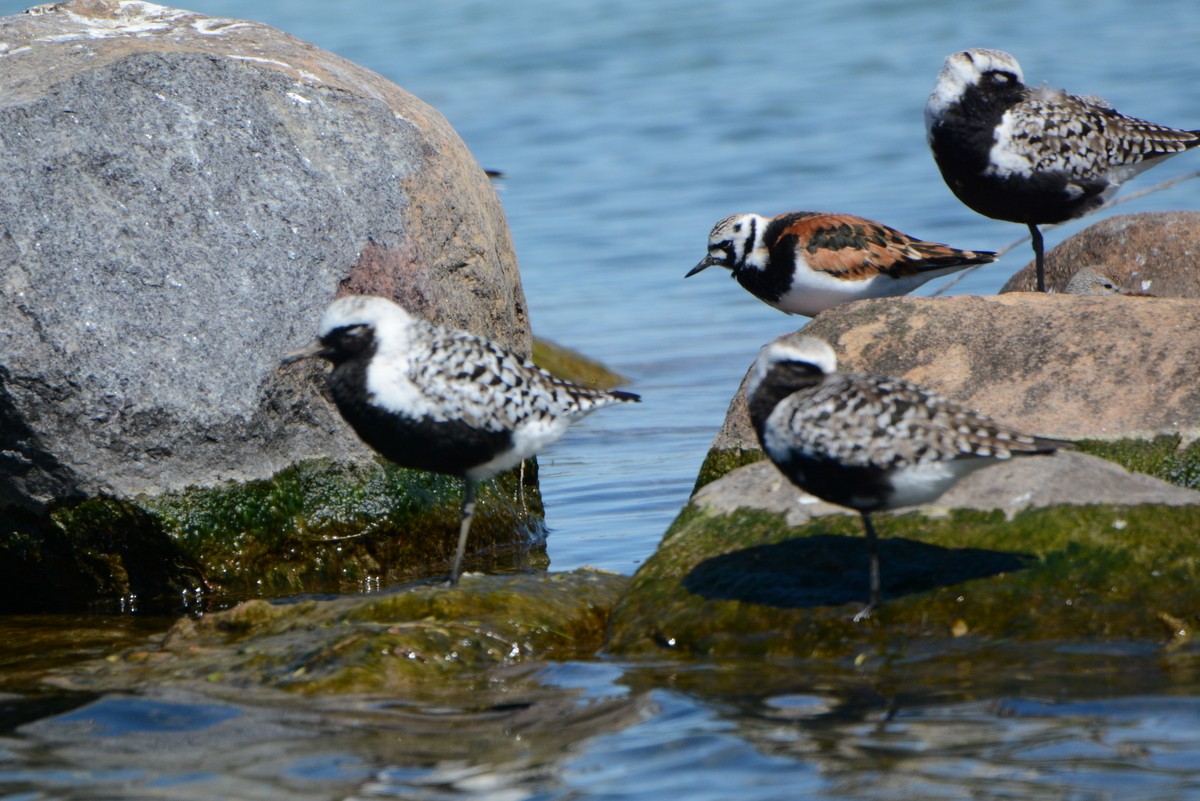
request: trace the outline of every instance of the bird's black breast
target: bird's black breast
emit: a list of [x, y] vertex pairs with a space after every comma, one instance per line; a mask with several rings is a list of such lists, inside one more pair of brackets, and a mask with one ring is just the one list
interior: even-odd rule
[[848, 466], [835, 460], [795, 455], [774, 463], [794, 484], [810, 494], [828, 502], [863, 512], [870, 512], [889, 508], [889, 502], [894, 490], [889, 470], [870, 466]]
[[353, 359], [336, 366], [329, 378], [330, 390], [341, 414], [365, 443], [386, 458], [400, 466], [460, 476], [471, 468], [489, 461], [512, 445], [511, 431], [490, 431], [474, 427], [460, 420], [434, 420], [427, 417], [409, 416], [388, 410], [372, 403], [366, 388], [367, 359]]
[[[1109, 184], [1106, 180], [1080, 181], [1054, 171], [1037, 172], [1027, 177], [1018, 175], [1001, 176], [986, 174], [987, 164], [978, 167], [975, 160], [963, 157], [963, 152], [953, 148], [936, 149], [939, 134], [934, 132], [935, 159], [946, 183], [960, 201], [973, 210], [988, 217], [1018, 223], [1047, 224], [1063, 222], [1081, 216], [1102, 203], [1102, 194]], [[1069, 182], [1082, 191], [1068, 192]]]
[[[1045, 224], [1062, 222], [1082, 215], [1102, 202], [1100, 195], [1109, 186], [1106, 180], [1081, 181], [1056, 171], [1042, 171], [1027, 177], [1018, 175], [1000, 176], [988, 174], [992, 149], [996, 141], [996, 129], [1008, 109], [1022, 98], [1016, 95], [996, 95], [973, 87], [966, 92], [959, 103], [947, 109], [941, 118], [930, 127], [930, 143], [935, 160], [946, 183], [960, 201], [980, 214], [996, 219], [1022, 223]], [[1066, 191], [1069, 182], [1075, 184], [1083, 193]]]
[[810, 211], [777, 216], [769, 222], [763, 232], [763, 239], [768, 251], [768, 263], [765, 270], [743, 267], [734, 269], [734, 276], [745, 289], [761, 299], [771, 303], [777, 302], [791, 289], [794, 279], [797, 237], [784, 234], [785, 229], [799, 218], [813, 215]]

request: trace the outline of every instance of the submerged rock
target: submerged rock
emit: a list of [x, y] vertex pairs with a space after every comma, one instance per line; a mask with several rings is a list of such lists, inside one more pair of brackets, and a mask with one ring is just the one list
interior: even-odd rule
[[1006, 462], [970, 475], [931, 506], [872, 516], [879, 534], [884, 605], [861, 624], [850, 620], [867, 600], [867, 549], [859, 516], [803, 494], [767, 461], [743, 467], [702, 488], [667, 533], [657, 552], [643, 565], [611, 618], [608, 650], [618, 656], [668, 651], [695, 656], [846, 657], [864, 653], [920, 651], [954, 639], [960, 649], [1004, 639], [1031, 640], [1122, 638], [1167, 642], [1200, 601], [1200, 543], [1191, 533], [1200, 530], [1200, 493], [1126, 471], [1104, 460], [1070, 451]]
[[[211, 567], [202, 555], [182, 549], [152, 501], [182, 494], [225, 493], [246, 482], [276, 482], [281, 473], [315, 459], [382, 469], [323, 396], [316, 364], [278, 370], [279, 357], [311, 339], [320, 316], [336, 293], [382, 294], [437, 322], [474, 331], [528, 354], [531, 342], [523, 294], [503, 210], [487, 177], [442, 115], [381, 76], [264, 25], [117, 0], [71, 0], [0, 19], [0, 143], [6, 156], [0, 166], [0, 252], [6, 267], [0, 275], [0, 547], [8, 571], [23, 576], [75, 540], [101, 541], [106, 522], [82, 533], [62, 526], [92, 520], [87, 503], [115, 501], [148, 525], [125, 538], [161, 554], [167, 575], [137, 576], [145, 563], [113, 556], [110, 596], [199, 587]], [[319, 498], [290, 497], [300, 530], [320, 522]], [[71, 566], [61, 562], [55, 570], [25, 576], [51, 596]], [[5, 589], [0, 591], [0, 609], [32, 602]], [[247, 519], [273, 514], [247, 508]], [[351, 481], [346, 497], [362, 489]]]
[[177, 622], [162, 641], [57, 673], [55, 683], [75, 689], [116, 690], [152, 685], [266, 688], [313, 694], [385, 694], [412, 699], [420, 691], [467, 696], [497, 670], [548, 660], [591, 658], [602, 644], [609, 612], [630, 579], [586, 569], [568, 573], [508, 576], [467, 576], [454, 588], [426, 585], [333, 600], [299, 599], [289, 602], [248, 601], [229, 610]]

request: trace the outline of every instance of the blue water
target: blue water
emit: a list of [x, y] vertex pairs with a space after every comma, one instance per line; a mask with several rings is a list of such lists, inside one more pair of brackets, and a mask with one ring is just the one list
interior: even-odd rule
[[[506, 173], [498, 188], [510, 222], [535, 333], [599, 358], [628, 376], [645, 403], [594, 415], [540, 458], [553, 570], [590, 565], [631, 574], [648, 555], [682, 505], [739, 380], [763, 343], [804, 323], [761, 304], [716, 270], [683, 281], [683, 274], [704, 255], [708, 228], [729, 213], [818, 209], [871, 216], [912, 234], [968, 248], [998, 249], [1022, 235], [1019, 226], [982, 218], [959, 204], [943, 184], [924, 143], [922, 108], [945, 54], [974, 45], [1005, 49], [1019, 56], [1029, 83], [1051, 82], [1079, 93], [1103, 95], [1124, 112], [1183, 127], [1200, 127], [1200, 2], [1185, 0], [1012, 0], [1002, 3], [920, 0], [577, 1], [541, 0], [394, 2], [291, 0], [195, 0], [194, 11], [261, 20], [376, 70], [446, 114], [483, 166]], [[119, 737], [78, 734], [78, 721], [53, 721], [0, 743], [0, 785], [16, 798], [344, 796], [424, 798], [960, 798], [1198, 798], [1200, 715], [1194, 694], [1166, 703], [1146, 685], [1080, 706], [1070, 685], [1035, 704], [1019, 693], [921, 702], [883, 729], [879, 704], [848, 715], [821, 685], [742, 700], [672, 688], [673, 679], [627, 694], [623, 667], [560, 665], [547, 669], [546, 684], [576, 681], [603, 703], [629, 704], [627, 720], [536, 760], [388, 756], [335, 726], [339, 736], [315, 744], [302, 722], [278, 724], [260, 768], [235, 747], [222, 748], [200, 734], [226, 713], [199, 706], [193, 727], [206, 768], [195, 774], [180, 760], [128, 776]], [[952, 292], [994, 293], [1029, 257], [1025, 245], [955, 285]], [[1200, 180], [1128, 203], [1121, 212], [1200, 207]], [[1124, 194], [1200, 168], [1200, 156], [1190, 154], [1140, 176]], [[1047, 233], [1049, 247], [1094, 221], [1094, 217]], [[96, 714], [132, 714], [119, 699]], [[24, 4], [0, 1], [0, 13], [14, 13]]]
[[[997, 249], [1022, 235], [1022, 227], [981, 217], [959, 204], [944, 185], [924, 142], [923, 106], [945, 54], [971, 46], [997, 47], [1017, 54], [1031, 83], [1049, 81], [1079, 93], [1102, 95], [1128, 113], [1171, 124], [1199, 127], [1200, 3], [1110, 0], [967, 3], [944, 0], [783, 2], [779, 0], [656, 2], [649, 0], [396, 3], [329, 3], [270, 0], [253, 4], [254, 17], [378, 71], [441, 110], [484, 166], [507, 174], [498, 187], [511, 226], [535, 333], [600, 358], [630, 377], [646, 403], [596, 415], [540, 459], [553, 569], [590, 565], [630, 573], [648, 555], [682, 504], [734, 390], [761, 345], [805, 321], [776, 312], [738, 288], [723, 270], [681, 278], [704, 255], [711, 225], [731, 212], [809, 209], [851, 212], [883, 221], [915, 235], [968, 248]], [[1025, 245], [955, 285], [953, 292], [993, 293], [1030, 258]], [[1196, 208], [1200, 199], [1200, 180], [1137, 201], [1121, 210]], [[1130, 191], [1200, 168], [1200, 158], [1181, 157], [1138, 178]], [[208, 0], [191, 7], [215, 15], [246, 15], [246, 3]], [[1049, 232], [1048, 248], [1094, 219]]]

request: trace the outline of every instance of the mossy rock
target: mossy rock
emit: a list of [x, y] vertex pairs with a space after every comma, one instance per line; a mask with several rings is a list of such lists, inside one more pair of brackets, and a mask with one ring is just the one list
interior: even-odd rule
[[[1, 611], [69, 609], [93, 603], [170, 610], [199, 593], [218, 605], [249, 596], [272, 597], [303, 592], [340, 592], [368, 590], [414, 578], [442, 574], [447, 570], [457, 539], [462, 482], [455, 478], [399, 468], [389, 464], [359, 465], [320, 461], [294, 466], [267, 480], [122, 501], [104, 498], [54, 505], [43, 515], [0, 511]], [[517, 470], [483, 483], [471, 532], [466, 569], [510, 569], [545, 568], [543, 511], [536, 481], [536, 463], [530, 461], [523, 474]]]
[[693, 494], [704, 486], [717, 480], [740, 467], [766, 459], [766, 455], [761, 449], [751, 448], [739, 448], [723, 449], [711, 448], [707, 454], [698, 472], [697, 478], [693, 488]]
[[1200, 601], [1200, 506], [1059, 506], [1021, 511], [1008, 520], [1002, 512], [957, 511], [935, 518], [916, 513], [877, 516], [884, 604], [867, 619], [856, 623], [851, 618], [865, 604], [868, 580], [866, 545], [858, 516], [833, 514], [793, 528], [783, 514], [749, 509], [719, 515], [692, 505], [673, 523], [657, 553], [643, 565], [612, 617], [608, 650], [618, 656], [670, 652], [699, 657], [843, 658], [886, 653], [894, 657], [929, 647], [987, 647], [999, 641], [1136, 640], [1165, 643], [1196, 627]]
[[[196, 489], [135, 499], [92, 498], [58, 502], [42, 513], [0, 508], [0, 612], [65, 610], [96, 606], [125, 610], [173, 610], [197, 602], [224, 604], [250, 596], [269, 597], [306, 592], [340, 592], [369, 590], [447, 570], [456, 543], [462, 487], [459, 479], [395, 467], [389, 464], [361, 465], [317, 461], [292, 466], [268, 480]], [[483, 483], [472, 528], [465, 568], [495, 571], [545, 569], [543, 509], [537, 483], [536, 460], [529, 460], [523, 469]], [[610, 388], [626, 379], [578, 353], [540, 339], [535, 342], [535, 360], [545, 369], [579, 383]]]
[[1150, 440], [1125, 439], [1115, 440], [1087, 440], [1076, 443], [1076, 448], [1080, 451], [1112, 461], [1132, 471], [1147, 474], [1176, 485], [1200, 490], [1200, 439], [1185, 445], [1179, 435], [1163, 435]]
[[19, 510], [0, 511], [0, 613], [79, 609], [101, 600], [122, 612], [136, 608], [137, 599], [171, 598], [172, 604], [199, 585], [201, 571], [185, 550], [165, 535], [160, 522], [139, 505], [101, 498], [56, 506], [45, 515]]
[[532, 361], [539, 367], [561, 378], [586, 386], [608, 389], [629, 383], [627, 378], [611, 370], [600, 362], [591, 359], [573, 350], [541, 338], [535, 336], [532, 348]]
[[468, 704], [474, 687], [486, 685], [499, 670], [547, 659], [581, 659], [593, 656], [602, 643], [610, 610], [629, 583], [629, 577], [585, 569], [568, 573], [465, 577], [456, 588], [427, 584], [337, 599], [303, 599], [288, 603], [251, 600], [222, 612], [179, 621], [160, 642], [57, 671], [53, 683], [70, 689], [115, 691], [145, 686], [202, 684], [219, 691], [253, 687], [311, 694], [382, 694], [407, 698], [454, 695]]
[[[1152, 439], [1086, 440], [1074, 443], [1077, 450], [1117, 463], [1128, 470], [1150, 475], [1176, 485], [1200, 490], [1200, 439], [1185, 445], [1179, 435], [1164, 435]], [[699, 471], [693, 493], [740, 467], [766, 458], [762, 450], [757, 448], [714, 448], [707, 453]]]

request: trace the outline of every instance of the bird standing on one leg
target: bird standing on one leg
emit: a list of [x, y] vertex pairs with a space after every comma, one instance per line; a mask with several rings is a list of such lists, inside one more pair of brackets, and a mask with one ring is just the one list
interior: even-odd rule
[[689, 277], [711, 266], [726, 267], [743, 287], [767, 304], [787, 313], [814, 316], [827, 308], [860, 299], [904, 295], [930, 280], [971, 266], [991, 263], [997, 254], [985, 251], [967, 251], [915, 238], [873, 220], [846, 214], [799, 211], [768, 217], [752, 214], [736, 214], [719, 221], [709, 233], [708, 255], [684, 276]]
[[1050, 453], [1070, 443], [1025, 435], [903, 380], [837, 371], [836, 356], [828, 344], [810, 336], [791, 341], [778, 341], [763, 348], [750, 372], [745, 389], [752, 425], [767, 456], [798, 488], [829, 502], [857, 510], [862, 518], [868, 542], [870, 575], [869, 602], [854, 620], [867, 616], [882, 602], [876, 534], [870, 513], [931, 502], [971, 472], [1014, 456]]
[[459, 536], [449, 580], [452, 585], [458, 580], [475, 505], [477, 482], [495, 476], [534, 455], [562, 435], [572, 422], [592, 411], [615, 403], [641, 400], [637, 394], [584, 387], [556, 377], [493, 342], [466, 332], [443, 328], [414, 317], [395, 303], [380, 297], [348, 296], [335, 300], [320, 321], [317, 341], [283, 358], [285, 363], [316, 356], [333, 362], [328, 384], [340, 413], [367, 445], [399, 466], [459, 476], [465, 481]]
[[1043, 238], [1038, 225], [1063, 222], [1083, 216], [1109, 200], [1126, 180], [1171, 156], [1200, 144], [1200, 130], [1180, 130], [1122, 115], [1100, 98], [1071, 95], [1061, 89], [1025, 87], [1022, 71], [1014, 56], [997, 50], [972, 49], [947, 56], [925, 108], [927, 139], [945, 182], [964, 204], [987, 217], [1026, 224], [1032, 237], [1038, 291], [1045, 291]]

